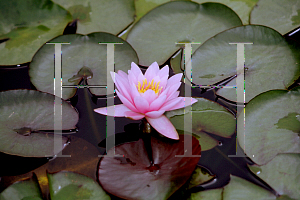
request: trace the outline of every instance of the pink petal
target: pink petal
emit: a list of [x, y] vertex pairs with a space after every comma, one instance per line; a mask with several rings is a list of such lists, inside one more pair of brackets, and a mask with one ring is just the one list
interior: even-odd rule
[[132, 74], [129, 69], [128, 72], [128, 81], [134, 83], [136, 86], [138, 82], [138, 76], [135, 76], [133, 72]]
[[121, 75], [115, 74], [116, 78], [115, 83], [117, 87], [117, 88], [124, 97], [132, 103], [133, 103], [133, 101], [131, 97], [130, 92], [131, 91], [129, 86], [128, 81], [124, 80], [125, 79], [120, 76]]
[[160, 111], [155, 111], [147, 112], [145, 115], [150, 118], [157, 118], [161, 116], [161, 114], [162, 116], [165, 111], [163, 110], [158, 110]]
[[168, 111], [173, 109], [170, 109], [180, 103], [183, 99], [180, 99], [183, 97], [178, 97], [178, 98], [170, 100], [171, 101], [165, 101], [162, 107], [160, 108], [163, 110], [165, 110]]
[[148, 81], [150, 81], [158, 74], [159, 70], [159, 66], [157, 62], [155, 62], [151, 64], [148, 68], [145, 73], [145, 77], [146, 77]]
[[179, 136], [175, 128], [168, 118], [164, 115], [159, 116], [161, 117], [155, 118], [151, 118], [146, 116], [146, 118], [147, 120], [154, 129], [161, 134], [169, 138], [177, 140], [179, 139]]
[[135, 84], [131, 82], [130, 85], [131, 98], [134, 99], [135, 96], [140, 96], [140, 92], [139, 94], [137, 87], [134, 85]]
[[181, 82], [176, 82], [178, 83], [174, 83], [171, 87], [170, 85], [169, 90], [166, 95], [169, 96], [173, 94], [174, 92], [178, 91], [179, 87], [181, 86]]
[[169, 101], [178, 97], [180, 92], [179, 91], [175, 91], [172, 95], [171, 93], [166, 100], [167, 101]]
[[180, 73], [174, 75], [168, 79], [167, 87], [169, 87], [181, 81], [182, 75], [184, 74]]
[[170, 107], [167, 108], [169, 109], [161, 108], [166, 110], [166, 111], [179, 109], [184, 107], [189, 106], [195, 103], [196, 101], [197, 103], [197, 100], [193, 98], [189, 97], [180, 97], [176, 98], [181, 100], [176, 104]]
[[124, 72], [122, 70], [118, 70], [118, 75], [119, 75], [123, 78], [127, 80], [128, 80], [128, 75]]
[[167, 97], [166, 95], [161, 95], [163, 94], [159, 95], [159, 97], [152, 102], [149, 107], [149, 111], [158, 111], [163, 104], [164, 104]]
[[[137, 79], [141, 84], [142, 86], [143, 84], [144, 79], [145, 81], [145, 77], [142, 73], [138, 75], [140, 76], [137, 77]], [[147, 81], [149, 81], [148, 79]], [[136, 85], [137, 85], [137, 84], [136, 83]]]
[[164, 76], [169, 76], [169, 66], [168, 65], [164, 66], [158, 73], [158, 77], [159, 75], [162, 79]]
[[146, 116], [140, 113], [137, 113], [132, 111], [128, 111], [126, 112], [125, 113], [125, 117], [128, 118], [132, 119], [133, 120], [137, 120], [141, 119], [145, 117]]
[[140, 96], [135, 96], [134, 98], [134, 102], [135, 106], [139, 112], [140, 113], [144, 113], [148, 112], [149, 108], [149, 104], [147, 100], [144, 98]]
[[142, 73], [139, 67], [138, 68], [138, 64], [137, 66], [133, 61], [131, 64], [131, 71], [136, 77], [140, 76], [138, 75]]
[[168, 76], [163, 76], [165, 77], [161, 77], [160, 79], [161, 83], [160, 81], [160, 85], [162, 88], [166, 88], [167, 83], [168, 79]]
[[127, 99], [116, 89], [116, 92], [119, 98], [124, 105], [131, 110], [135, 112], [139, 112], [138, 111], [132, 103]]
[[130, 109], [129, 109], [123, 104], [118, 104], [120, 105], [108, 106], [110, 107], [105, 107], [94, 109], [94, 111], [100, 114], [105, 115], [117, 117], [123, 117], [125, 116], [125, 112], [130, 111]]
[[142, 97], [148, 101], [149, 105], [157, 98], [157, 96], [153, 90], [150, 89], [148, 90], [140, 96], [142, 96]]

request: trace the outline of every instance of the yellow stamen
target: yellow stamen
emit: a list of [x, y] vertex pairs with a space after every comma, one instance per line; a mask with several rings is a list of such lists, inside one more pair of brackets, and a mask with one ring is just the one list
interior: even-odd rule
[[152, 78], [151, 82], [147, 82], [147, 79], [145, 79], [144, 78], [143, 83], [142, 85], [138, 80], [138, 83], [136, 87], [137, 87], [139, 93], [143, 93], [147, 91], [149, 89], [153, 90], [156, 93], [154, 94], [159, 94], [159, 93], [162, 89], [162, 87], [159, 87], [160, 80], [158, 83], [153, 81], [155, 80], [153, 79]]

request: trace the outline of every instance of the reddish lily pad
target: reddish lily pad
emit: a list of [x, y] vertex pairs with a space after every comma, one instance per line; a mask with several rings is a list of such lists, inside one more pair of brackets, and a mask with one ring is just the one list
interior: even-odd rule
[[[175, 155], [184, 155], [184, 135], [180, 135], [179, 141], [175, 141], [167, 139], [163, 140], [162, 138], [159, 139], [152, 137], [151, 140], [154, 164], [150, 167], [150, 162], [142, 139], [136, 142], [125, 143], [114, 148], [116, 153], [125, 157], [105, 157], [100, 161], [98, 174], [99, 176], [99, 182], [106, 191], [122, 198], [129, 199], [142, 199], [147, 200], [158, 199], [156, 200], [166, 199], [184, 184], [189, 179], [197, 164], [199, 157], [175, 157]], [[201, 151], [198, 140], [190, 135], [185, 135], [192, 138], [192, 155], [199, 155]]]

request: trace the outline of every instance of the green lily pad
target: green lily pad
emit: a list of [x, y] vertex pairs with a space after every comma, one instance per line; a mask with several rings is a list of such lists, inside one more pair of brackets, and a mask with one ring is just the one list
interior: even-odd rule
[[251, 24], [259, 24], [267, 26], [273, 28], [279, 32], [283, 35], [287, 33], [300, 26], [300, 1], [296, 0], [283, 1], [281, 0], [260, 0], [257, 4], [253, 9], [251, 13], [250, 20]]
[[37, 181], [32, 178], [29, 178], [29, 179], [18, 182], [15, 183], [11, 185], [2, 192], [0, 194], [0, 200], [42, 200], [42, 197], [39, 186], [37, 182]]
[[[132, 62], [138, 62], [137, 55], [130, 45], [125, 41], [109, 33], [100, 32], [87, 35], [72, 34], [60, 36], [50, 41], [50, 43], [68, 42], [72, 44], [65, 44], [61, 46], [62, 52], [62, 85], [77, 85], [84, 78], [86, 78], [89, 85], [98, 86], [107, 86], [107, 44], [99, 44], [99, 42], [104, 43], [124, 43], [122, 44], [115, 44], [114, 59], [115, 67], [115, 71], [121, 70], [125, 71], [129, 70]], [[54, 45], [46, 44], [36, 53], [29, 67], [29, 73], [31, 81], [35, 86], [39, 90], [53, 94], [54, 94], [54, 85], [53, 81], [54, 73], [54, 67], [53, 56], [55, 52]], [[62, 99], [68, 99], [75, 95], [77, 88], [62, 88]], [[106, 95], [106, 88], [90, 88], [90, 90], [93, 94], [100, 95]]]
[[256, 163], [260, 165], [267, 163], [279, 153], [300, 153], [300, 123], [299, 119], [300, 111], [300, 86], [290, 91], [282, 90], [275, 90], [266, 92], [256, 97], [247, 104], [245, 108], [245, 132], [244, 129], [244, 116], [242, 115], [238, 117], [238, 122], [237, 137], [240, 145], [248, 156]]
[[[185, 126], [192, 126], [192, 132], [199, 141], [201, 146], [202, 151], [208, 150], [218, 145], [218, 141], [211, 137], [206, 133], [218, 135], [222, 137], [229, 138], [233, 135], [236, 129], [236, 120], [231, 112], [219, 104], [209, 100], [202, 98], [194, 98], [199, 101], [192, 105], [191, 109], [192, 111], [192, 122]], [[184, 132], [184, 108], [180, 109], [166, 112], [166, 116], [171, 119], [170, 120], [175, 127], [180, 133]]]
[[226, 200], [234, 200], [232, 199], [241, 200], [248, 200], [250, 199], [261, 200], [276, 199], [276, 196], [272, 193], [270, 191], [266, 190], [261, 187], [243, 179], [235, 176], [231, 175], [231, 179], [229, 183], [229, 184], [224, 187], [223, 195], [223, 199]]
[[134, 0], [97, 0], [52, 0], [56, 3], [60, 5], [66, 9], [72, 14], [73, 20], [77, 20], [77, 33], [82, 34], [88, 34], [94, 32], [107, 32], [116, 35], [124, 29], [131, 23], [133, 22], [135, 13], [134, 4]]
[[[0, 151], [5, 153], [10, 154], [28, 157], [42, 157], [55, 155], [61, 151], [66, 146], [67, 138], [63, 136], [62, 141], [63, 143], [60, 149], [54, 149], [54, 143], [55, 141], [59, 142], [59, 138], [55, 137], [51, 133], [39, 132], [42, 130], [54, 130], [54, 101], [55, 97], [52, 95], [32, 90], [9, 90], [11, 91], [0, 92]], [[78, 114], [72, 106], [66, 102], [62, 100], [62, 129], [65, 130], [74, 129], [79, 119]]]
[[192, 188], [199, 185], [212, 181], [216, 176], [216, 175], [211, 174], [206, 168], [199, 166], [197, 166], [192, 175], [191, 179], [189, 183], [188, 189]]
[[110, 196], [106, 194], [106, 192], [101, 188], [99, 184], [92, 179], [86, 176], [79, 174], [71, 172], [60, 172], [53, 174], [48, 174], [50, 196], [52, 200], [58, 200], [65, 199], [63, 200], [86, 199], [94, 200], [98, 199], [105, 200], [110, 200]]
[[[186, 1], [173, 1], [157, 7], [145, 15], [133, 26], [128, 35], [127, 40], [137, 52], [140, 60], [139, 64], [145, 66], [149, 66], [152, 62], [157, 61], [159, 65], [163, 64], [169, 57], [183, 46], [174, 43], [178, 42], [203, 42], [213, 35], [232, 27], [241, 25], [242, 24], [238, 16], [230, 9], [222, 4], [212, 3], [199, 4], [194, 2]], [[197, 45], [193, 45], [193, 49], [196, 49]]]
[[207, 190], [195, 193], [191, 193], [191, 197], [190, 195], [189, 200], [223, 200], [222, 197], [223, 188], [217, 188], [219, 189], [215, 189]]
[[192, 193], [190, 199], [191, 200], [199, 200], [197, 199], [206, 200], [212, 200], [210, 199], [219, 200], [247, 200], [251, 199], [260, 200], [267, 200], [276, 199], [276, 196], [267, 190], [266, 190], [259, 186], [245, 180], [236, 176], [231, 175], [230, 178], [230, 182], [223, 188], [207, 190], [196, 193]]
[[[245, 51], [245, 69], [244, 73], [245, 83], [245, 100], [247, 102], [258, 94], [274, 89], [284, 89], [293, 84], [298, 78], [300, 74], [300, 62], [299, 49], [291, 45], [276, 31], [267, 27], [255, 25], [249, 25], [233, 28], [223, 32], [211, 38], [198, 48], [193, 55], [193, 83], [200, 85], [213, 85], [235, 75], [242, 76], [242, 72], [237, 72], [237, 45], [228, 43], [254, 43], [244, 45]], [[236, 89], [221, 88], [217, 92], [217, 94], [232, 101], [237, 101]], [[236, 86], [236, 77], [226, 85], [229, 86]]]
[[8, 1], [0, 1], [0, 40], [5, 39], [10, 39], [0, 44], [0, 65], [13, 65], [30, 62], [35, 52], [39, 49], [42, 44], [55, 37], [62, 34], [68, 22], [72, 21], [71, 15], [66, 10], [49, 0], [24, 0], [20, 1], [16, 0], [12, 0]]
[[[241, 19], [244, 25], [245, 25], [249, 24], [250, 18], [250, 13], [251, 11], [258, 1], [259, 0], [210, 0], [210, 2], [216, 2], [221, 3], [227, 6], [237, 13], [238, 15]], [[207, 0], [193, 0], [198, 3], [202, 3], [207, 2]]]
[[290, 198], [295, 199], [299, 199], [300, 189], [299, 182], [300, 184], [300, 154], [279, 154], [269, 162], [267, 164], [260, 166], [255, 165], [253, 166], [249, 166], [250, 170], [267, 183], [276, 191], [281, 195], [284, 195]]

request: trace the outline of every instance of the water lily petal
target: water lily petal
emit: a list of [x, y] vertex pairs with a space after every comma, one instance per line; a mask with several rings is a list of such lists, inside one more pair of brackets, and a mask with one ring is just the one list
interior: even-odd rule
[[131, 110], [135, 112], [138, 112], [137, 108], [127, 99], [116, 89], [116, 92], [119, 98], [124, 105]]
[[118, 76], [119, 75], [128, 81], [128, 75], [124, 72], [122, 70], [118, 70], [117, 74], [118, 72]]
[[165, 76], [160, 78], [161, 83], [160, 81], [160, 85], [162, 88], [166, 88], [167, 83], [168, 79], [168, 75]]
[[108, 106], [110, 107], [105, 107], [94, 109], [94, 111], [100, 114], [105, 115], [117, 117], [123, 117], [125, 116], [125, 112], [130, 111], [130, 109], [129, 109], [123, 104], [118, 104], [120, 105]]
[[137, 79], [141, 84], [142, 86], [143, 84], [144, 79], [145, 81], [145, 77], [142, 73], [140, 74], [139, 75]]
[[181, 81], [182, 75], [184, 74], [181, 73], [177, 73], [179, 74], [176, 74], [169, 78], [167, 83], [167, 87], [169, 87]]
[[138, 75], [142, 73], [139, 67], [138, 68], [138, 64], [137, 66], [133, 61], [131, 64], [131, 71], [136, 77], [140, 76]]
[[165, 101], [161, 108], [163, 110], [170, 111], [168, 110], [172, 110], [174, 109], [170, 109], [180, 103], [180, 102], [185, 100], [181, 99], [183, 97], [178, 97], [178, 98], [170, 100], [171, 101]]
[[149, 104], [147, 100], [144, 98], [140, 96], [135, 96], [134, 98], [134, 102], [135, 106], [139, 112], [140, 113], [144, 113], [148, 112], [149, 108]]
[[159, 95], [159, 97], [152, 102], [149, 107], [149, 111], [155, 111], [159, 110], [162, 105], [164, 104], [167, 97], [166, 95], [161, 95], [163, 94]]
[[158, 73], [158, 77], [159, 75], [162, 79], [164, 76], [169, 76], [169, 66], [168, 65], [164, 66]]
[[148, 90], [142, 94], [142, 97], [148, 101], [149, 105], [157, 98], [157, 96], [153, 90]]
[[165, 111], [163, 110], [158, 110], [160, 111], [155, 111], [147, 112], [145, 115], [150, 118], [157, 118], [161, 116]]
[[166, 95], [169, 97], [170, 96], [175, 92], [178, 90], [181, 85], [181, 82], [178, 82], [172, 85], [173, 86], [168, 87], [169, 89]]
[[131, 97], [130, 92], [131, 94], [131, 89], [129, 85], [128, 86], [128, 81], [124, 80], [124, 78], [122, 78], [119, 74], [115, 74], [116, 78], [115, 83], [118, 90], [124, 97], [132, 103], [133, 103], [133, 99]]
[[[168, 109], [163, 108], [161, 108], [166, 110], [166, 111], [179, 109], [184, 107], [187, 106], [189, 106], [195, 103], [196, 101], [197, 103], [197, 100], [193, 98], [189, 97], [180, 97], [176, 98], [181, 100], [180, 101], [171, 107], [168, 106]], [[186, 104], [187, 102], [187, 105]]]
[[148, 68], [145, 73], [145, 77], [146, 77], [148, 81], [150, 81], [158, 74], [159, 70], [159, 66], [157, 62], [155, 62], [151, 64]]
[[131, 72], [131, 70], [128, 70], [128, 79], [129, 83], [134, 83], [136, 86], [138, 82], [138, 78], [137, 80], [138, 76], [135, 76], [134, 73]]
[[132, 111], [129, 111], [125, 112], [125, 117], [128, 118], [132, 119], [133, 120], [138, 120], [143, 118], [146, 116], [144, 114], [138, 113]]
[[161, 134], [169, 138], [177, 140], [179, 139], [179, 136], [175, 128], [168, 118], [164, 115], [159, 116], [161, 117], [155, 118], [151, 118], [146, 116], [146, 118], [147, 120], [154, 129]]
[[171, 100], [178, 97], [180, 92], [179, 91], [175, 91], [172, 95], [171, 93], [166, 100], [167, 101]]

